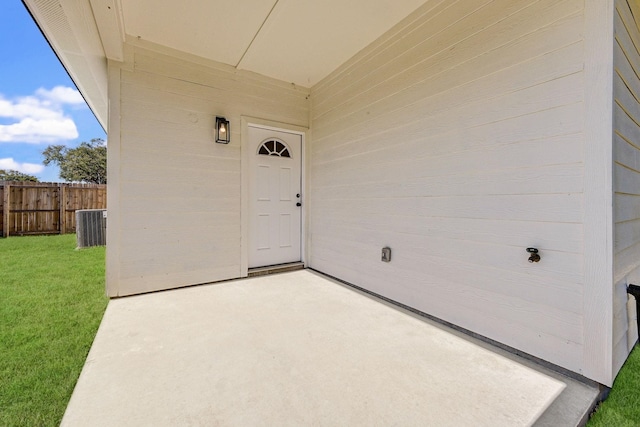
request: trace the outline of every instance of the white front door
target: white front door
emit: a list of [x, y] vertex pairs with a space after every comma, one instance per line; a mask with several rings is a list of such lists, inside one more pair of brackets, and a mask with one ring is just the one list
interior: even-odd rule
[[249, 268], [301, 261], [301, 222], [302, 214], [301, 175], [302, 135], [271, 130], [249, 125], [248, 129], [249, 137], [249, 164], [250, 172], [249, 195], [249, 258]]

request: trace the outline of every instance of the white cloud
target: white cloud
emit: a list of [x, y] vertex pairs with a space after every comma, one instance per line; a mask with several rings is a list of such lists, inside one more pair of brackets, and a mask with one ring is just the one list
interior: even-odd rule
[[36, 174], [41, 172], [44, 170], [44, 166], [40, 164], [26, 163], [21, 163], [17, 162], [12, 158], [0, 158], [0, 169], [7, 169], [16, 170], [23, 173], [30, 174]]
[[45, 119], [54, 119], [63, 117], [64, 113], [62, 109], [57, 106], [53, 106], [50, 102], [44, 102], [34, 97], [23, 97], [13, 101], [11, 101], [0, 98], [0, 117], [5, 117], [11, 119], [22, 119], [26, 118]]
[[0, 125], [0, 142], [16, 142], [39, 143], [53, 143], [61, 141], [74, 139], [79, 136], [76, 126], [72, 119], [62, 117], [51, 119], [40, 119], [26, 118], [17, 123], [6, 125]]
[[0, 117], [13, 122], [8, 124], [0, 124], [0, 142], [51, 143], [78, 138], [78, 133], [75, 123], [64, 111], [64, 105], [70, 105], [75, 106], [84, 105], [84, 101], [78, 91], [69, 87], [57, 86], [50, 90], [41, 88], [37, 90], [33, 96], [22, 97], [11, 100], [5, 99], [0, 94]]
[[50, 101], [57, 104], [69, 104], [84, 105], [85, 103], [84, 99], [78, 91], [72, 88], [63, 86], [57, 86], [52, 89], [48, 90], [41, 88], [36, 91], [36, 95], [42, 98]]

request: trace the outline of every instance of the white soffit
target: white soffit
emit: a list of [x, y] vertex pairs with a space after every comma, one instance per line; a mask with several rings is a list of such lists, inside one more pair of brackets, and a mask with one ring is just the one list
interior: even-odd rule
[[125, 32], [131, 36], [182, 51], [235, 66], [240, 60], [277, 0], [229, 0], [225, 1], [205, 0], [121, 0], [124, 20]]
[[118, 61], [123, 59], [123, 43], [126, 35], [156, 44], [310, 88], [422, 5], [425, 0], [136, 0], [23, 0], [103, 126], [107, 116], [107, 58]]
[[326, 0], [319, 1], [299, 0], [279, 0], [271, 15], [247, 52], [237, 67], [308, 87], [312, 86], [383, 34], [424, 3], [424, 0]]
[[90, 0], [91, 6], [104, 51], [104, 55], [108, 58], [117, 61], [124, 61], [124, 56], [123, 43], [125, 39], [125, 35], [120, 11], [115, 0]]
[[227, 64], [306, 87], [312, 86], [423, 4], [424, 0], [183, 0], [121, 0], [125, 32], [130, 36]]

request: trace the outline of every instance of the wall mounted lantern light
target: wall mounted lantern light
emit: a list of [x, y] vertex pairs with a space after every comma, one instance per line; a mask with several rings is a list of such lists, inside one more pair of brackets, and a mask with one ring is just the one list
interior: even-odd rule
[[229, 121], [222, 117], [216, 117], [215, 130], [215, 142], [218, 143], [228, 144], [230, 141], [230, 132]]

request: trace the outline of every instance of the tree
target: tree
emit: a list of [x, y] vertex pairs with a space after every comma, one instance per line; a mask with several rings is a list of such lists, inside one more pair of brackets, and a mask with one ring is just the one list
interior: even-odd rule
[[33, 182], [37, 182], [39, 181], [37, 177], [30, 175], [14, 170], [8, 169], [6, 170], [0, 169], [0, 181], [10, 181]]
[[63, 145], [49, 145], [42, 153], [44, 157], [43, 165], [56, 164], [60, 169], [59, 177], [68, 182], [84, 182], [101, 184], [105, 184], [107, 181], [106, 169], [107, 165], [107, 149], [103, 139], [95, 138], [88, 142], [83, 142], [75, 148], [69, 148]]

